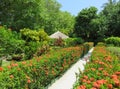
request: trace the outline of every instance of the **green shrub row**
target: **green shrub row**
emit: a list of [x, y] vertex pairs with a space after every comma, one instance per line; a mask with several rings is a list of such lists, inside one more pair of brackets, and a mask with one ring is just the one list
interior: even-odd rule
[[20, 62], [18, 63], [14, 62], [9, 65], [5, 67], [4, 68], [0, 67], [0, 85], [1, 89], [44, 89], [50, 84], [52, 80], [64, 73], [68, 68], [80, 58], [83, 53], [83, 49], [84, 51], [87, 50], [88, 52], [88, 48], [83, 48], [88, 46], [81, 46], [79, 47], [72, 47], [66, 48], [55, 50], [53, 50], [46, 54], [42, 56], [38, 57], [36, 57], [32, 60]]
[[110, 37], [106, 39], [105, 38], [105, 42], [107, 45], [111, 45], [120, 47], [120, 37]]
[[64, 39], [58, 38], [60, 39], [51, 39], [49, 40], [49, 44], [53, 46], [58, 46], [67, 47], [79, 45], [84, 43], [84, 40], [81, 38], [70, 38]]

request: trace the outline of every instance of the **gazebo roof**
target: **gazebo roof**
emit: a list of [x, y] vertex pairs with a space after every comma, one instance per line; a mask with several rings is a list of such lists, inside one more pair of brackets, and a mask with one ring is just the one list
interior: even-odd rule
[[64, 34], [59, 31], [55, 32], [54, 34], [50, 35], [50, 38], [58, 38], [56, 39], [60, 38], [65, 39], [70, 38], [68, 36]]

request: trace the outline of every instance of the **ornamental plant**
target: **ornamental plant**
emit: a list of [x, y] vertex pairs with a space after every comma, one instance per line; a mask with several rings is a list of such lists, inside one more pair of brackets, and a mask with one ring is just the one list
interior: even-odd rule
[[83, 50], [85, 46], [76, 46], [78, 47], [73, 47], [63, 48], [56, 50], [52, 50], [48, 53], [39, 57], [35, 57], [34, 59], [28, 61], [24, 61], [17, 63], [19, 62], [11, 62], [11, 64], [5, 67], [0, 67], [0, 88], [3, 89], [36, 89], [43, 89], [47, 88], [47, 87], [53, 80], [59, 76], [60, 76], [73, 64], [79, 59], [83, 52]]
[[82, 72], [78, 75], [79, 77], [74, 87], [74, 89], [120, 89], [120, 59], [115, 55], [111, 53], [108, 50], [107, 51], [105, 46], [96, 46], [94, 50], [91, 57], [90, 61], [85, 67], [85, 68], [84, 72]]

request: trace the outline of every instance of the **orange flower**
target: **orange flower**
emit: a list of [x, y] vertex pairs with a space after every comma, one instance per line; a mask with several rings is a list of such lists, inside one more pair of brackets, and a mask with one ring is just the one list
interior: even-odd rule
[[83, 76], [84, 79], [88, 79], [88, 76]]
[[91, 83], [89, 79], [87, 82], [89, 85]]
[[29, 79], [28, 78], [27, 83], [31, 83], [31, 80]]
[[119, 87], [120, 85], [120, 81], [117, 79], [114, 80], [115, 86]]
[[91, 68], [92, 72], [93, 71], [97, 70], [95, 68]]
[[105, 71], [103, 71], [103, 75], [105, 76], [109, 76], [109, 74]]
[[90, 81], [94, 81], [94, 78], [90, 78]]
[[10, 64], [8, 67], [7, 65], [8, 69], [12, 69], [11, 68]]
[[108, 89], [112, 89], [113, 88], [112, 84], [109, 84], [107, 85]]
[[94, 87], [99, 89], [100, 87], [100, 83], [99, 85], [96, 81], [95, 83], [94, 81], [93, 86]]
[[103, 70], [103, 68], [98, 68], [99, 71]]
[[18, 66], [18, 64], [16, 62], [15, 64], [13, 63], [14, 64], [10, 64], [14, 67]]
[[0, 67], [0, 71], [3, 71], [3, 69], [4, 68]]
[[117, 79], [119, 77], [116, 75], [112, 75], [111, 78], [113, 79]]
[[24, 62], [23, 60], [22, 64], [26, 64], [25, 60]]
[[105, 84], [106, 82], [106, 80], [102, 79], [101, 80], [97, 80], [96, 82], [101, 85], [101, 84]]
[[82, 79], [82, 83], [83, 81], [84, 83], [88, 81], [86, 79]]
[[12, 75], [10, 75], [10, 78], [13, 79], [15, 77]]
[[114, 74], [119, 75], [120, 75], [120, 72], [117, 72]]
[[78, 86], [77, 89], [86, 89], [86, 86], [84, 85], [80, 85], [82, 86]]

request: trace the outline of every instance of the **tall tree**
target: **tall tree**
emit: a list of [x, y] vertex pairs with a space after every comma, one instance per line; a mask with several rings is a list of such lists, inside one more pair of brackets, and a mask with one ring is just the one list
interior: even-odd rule
[[106, 36], [120, 36], [120, 28], [119, 30], [120, 26], [120, 1], [116, 2], [116, 0], [109, 0], [108, 3], [107, 2], [104, 6], [104, 10], [103, 8], [102, 14], [105, 18], [108, 31], [106, 32]]
[[90, 24], [93, 19], [97, 18], [97, 8], [93, 7], [89, 7], [91, 8], [86, 8], [81, 11], [76, 18], [75, 28], [74, 32], [78, 37], [82, 37], [83, 39], [88, 40], [90, 36], [90, 33], [92, 29], [93, 28], [89, 26], [92, 26]]
[[35, 26], [39, 24], [39, 27], [43, 25], [43, 19], [41, 13], [44, 9], [43, 7], [44, 3], [43, 0], [1, 0], [0, 7], [0, 21], [2, 25], [6, 25], [11, 28], [17, 30], [21, 29], [22, 28], [28, 27], [31, 28], [35, 28], [38, 26]]

